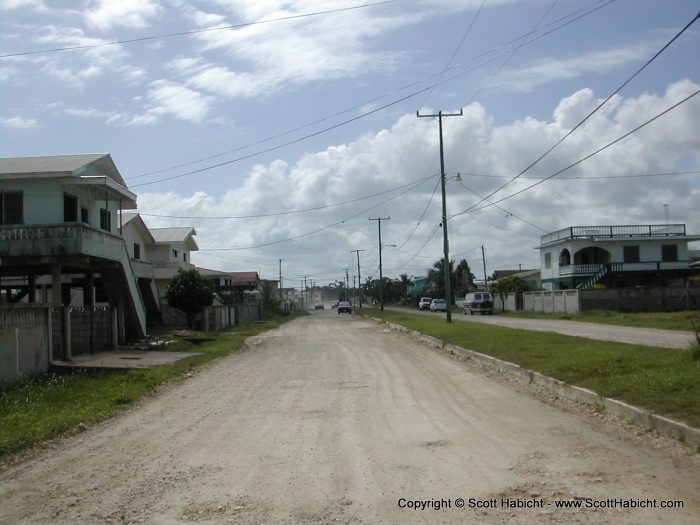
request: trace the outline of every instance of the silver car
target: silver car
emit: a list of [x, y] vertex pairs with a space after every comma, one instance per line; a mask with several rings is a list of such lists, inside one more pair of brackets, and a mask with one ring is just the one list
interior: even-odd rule
[[432, 300], [429, 308], [431, 312], [437, 312], [439, 311], [446, 312], [447, 308], [446, 300], [437, 298]]

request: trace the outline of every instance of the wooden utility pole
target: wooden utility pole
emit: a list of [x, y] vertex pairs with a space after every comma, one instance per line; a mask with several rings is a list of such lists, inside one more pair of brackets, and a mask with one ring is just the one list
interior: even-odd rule
[[451, 275], [449, 263], [449, 249], [447, 223], [446, 190], [446, 178], [444, 162], [442, 119], [443, 117], [460, 116], [464, 115], [461, 109], [459, 113], [445, 114], [441, 111], [436, 114], [421, 115], [417, 110], [417, 117], [437, 117], [439, 122], [439, 136], [440, 154], [441, 176], [442, 198], [442, 217], [443, 239], [444, 258], [443, 267], [444, 274], [446, 302], [447, 302], [446, 319], [448, 323], [452, 323], [451, 310], [452, 303], [451, 298]]
[[362, 306], [362, 297], [361, 288], [362, 284], [361, 282], [360, 265], [359, 252], [365, 251], [363, 250], [351, 250], [351, 252], [355, 252], [357, 256], [358, 276], [358, 286], [360, 289], [360, 309]]
[[382, 252], [381, 229], [381, 220], [390, 220], [390, 217], [383, 218], [369, 218], [369, 220], [374, 220], [378, 221], [379, 247], [379, 260], [380, 282], [380, 309], [383, 310], [384, 308], [383, 285], [382, 260]]

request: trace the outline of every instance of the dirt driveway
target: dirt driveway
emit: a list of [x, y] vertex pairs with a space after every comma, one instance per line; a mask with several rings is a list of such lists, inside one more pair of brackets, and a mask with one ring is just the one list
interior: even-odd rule
[[341, 316], [326, 310], [301, 318], [253, 340], [249, 349], [214, 363], [113, 420], [56, 443], [0, 473], [0, 523], [15, 524], [327, 524], [470, 523], [640, 524], [651, 523], [696, 524], [700, 511], [700, 462], [698, 455], [673, 442], [635, 434], [592, 415], [568, 411], [530, 395], [515, 383], [505, 383], [463, 363], [359, 316]]

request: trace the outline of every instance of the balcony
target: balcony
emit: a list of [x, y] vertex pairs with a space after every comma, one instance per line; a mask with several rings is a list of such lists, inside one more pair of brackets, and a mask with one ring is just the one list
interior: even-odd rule
[[124, 240], [120, 237], [92, 227], [83, 223], [65, 223], [63, 224], [12, 226], [0, 227], [0, 241], [11, 241], [9, 242], [0, 242], [0, 257], [29, 257], [52, 256], [85, 255], [120, 261], [125, 250]]
[[690, 269], [690, 261], [663, 262], [659, 261], [648, 261], [650, 262], [627, 263], [611, 263], [606, 265], [600, 264], [572, 265], [564, 265], [559, 267], [559, 276], [574, 276], [583, 277], [593, 275], [597, 273], [607, 266], [609, 273], [613, 272], [617, 273], [636, 272], [658, 272], [684, 270]]
[[645, 237], [653, 238], [666, 237], [686, 237], [686, 230], [684, 224], [668, 224], [666, 225], [639, 225], [617, 226], [576, 226], [567, 228], [542, 236], [540, 242], [541, 246], [565, 240], [588, 239], [642, 238]]

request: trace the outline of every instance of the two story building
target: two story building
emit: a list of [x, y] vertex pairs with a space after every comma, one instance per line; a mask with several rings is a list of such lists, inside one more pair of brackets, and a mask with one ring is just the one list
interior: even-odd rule
[[683, 286], [688, 278], [698, 274], [700, 269], [691, 265], [689, 243], [700, 240], [700, 235], [688, 235], [684, 224], [666, 224], [662, 225], [578, 226], [567, 228], [542, 236], [539, 245], [542, 287], [547, 290], [586, 289], [599, 285], [609, 288]]
[[109, 154], [86, 154], [45, 157], [0, 158], [0, 288], [3, 302], [49, 303], [55, 306], [78, 305], [91, 308], [97, 303], [108, 303], [116, 313], [117, 335], [120, 343], [129, 338], [143, 337], [146, 333], [146, 311], [129, 253], [121, 233], [121, 210], [136, 209], [136, 195], [129, 190]]

